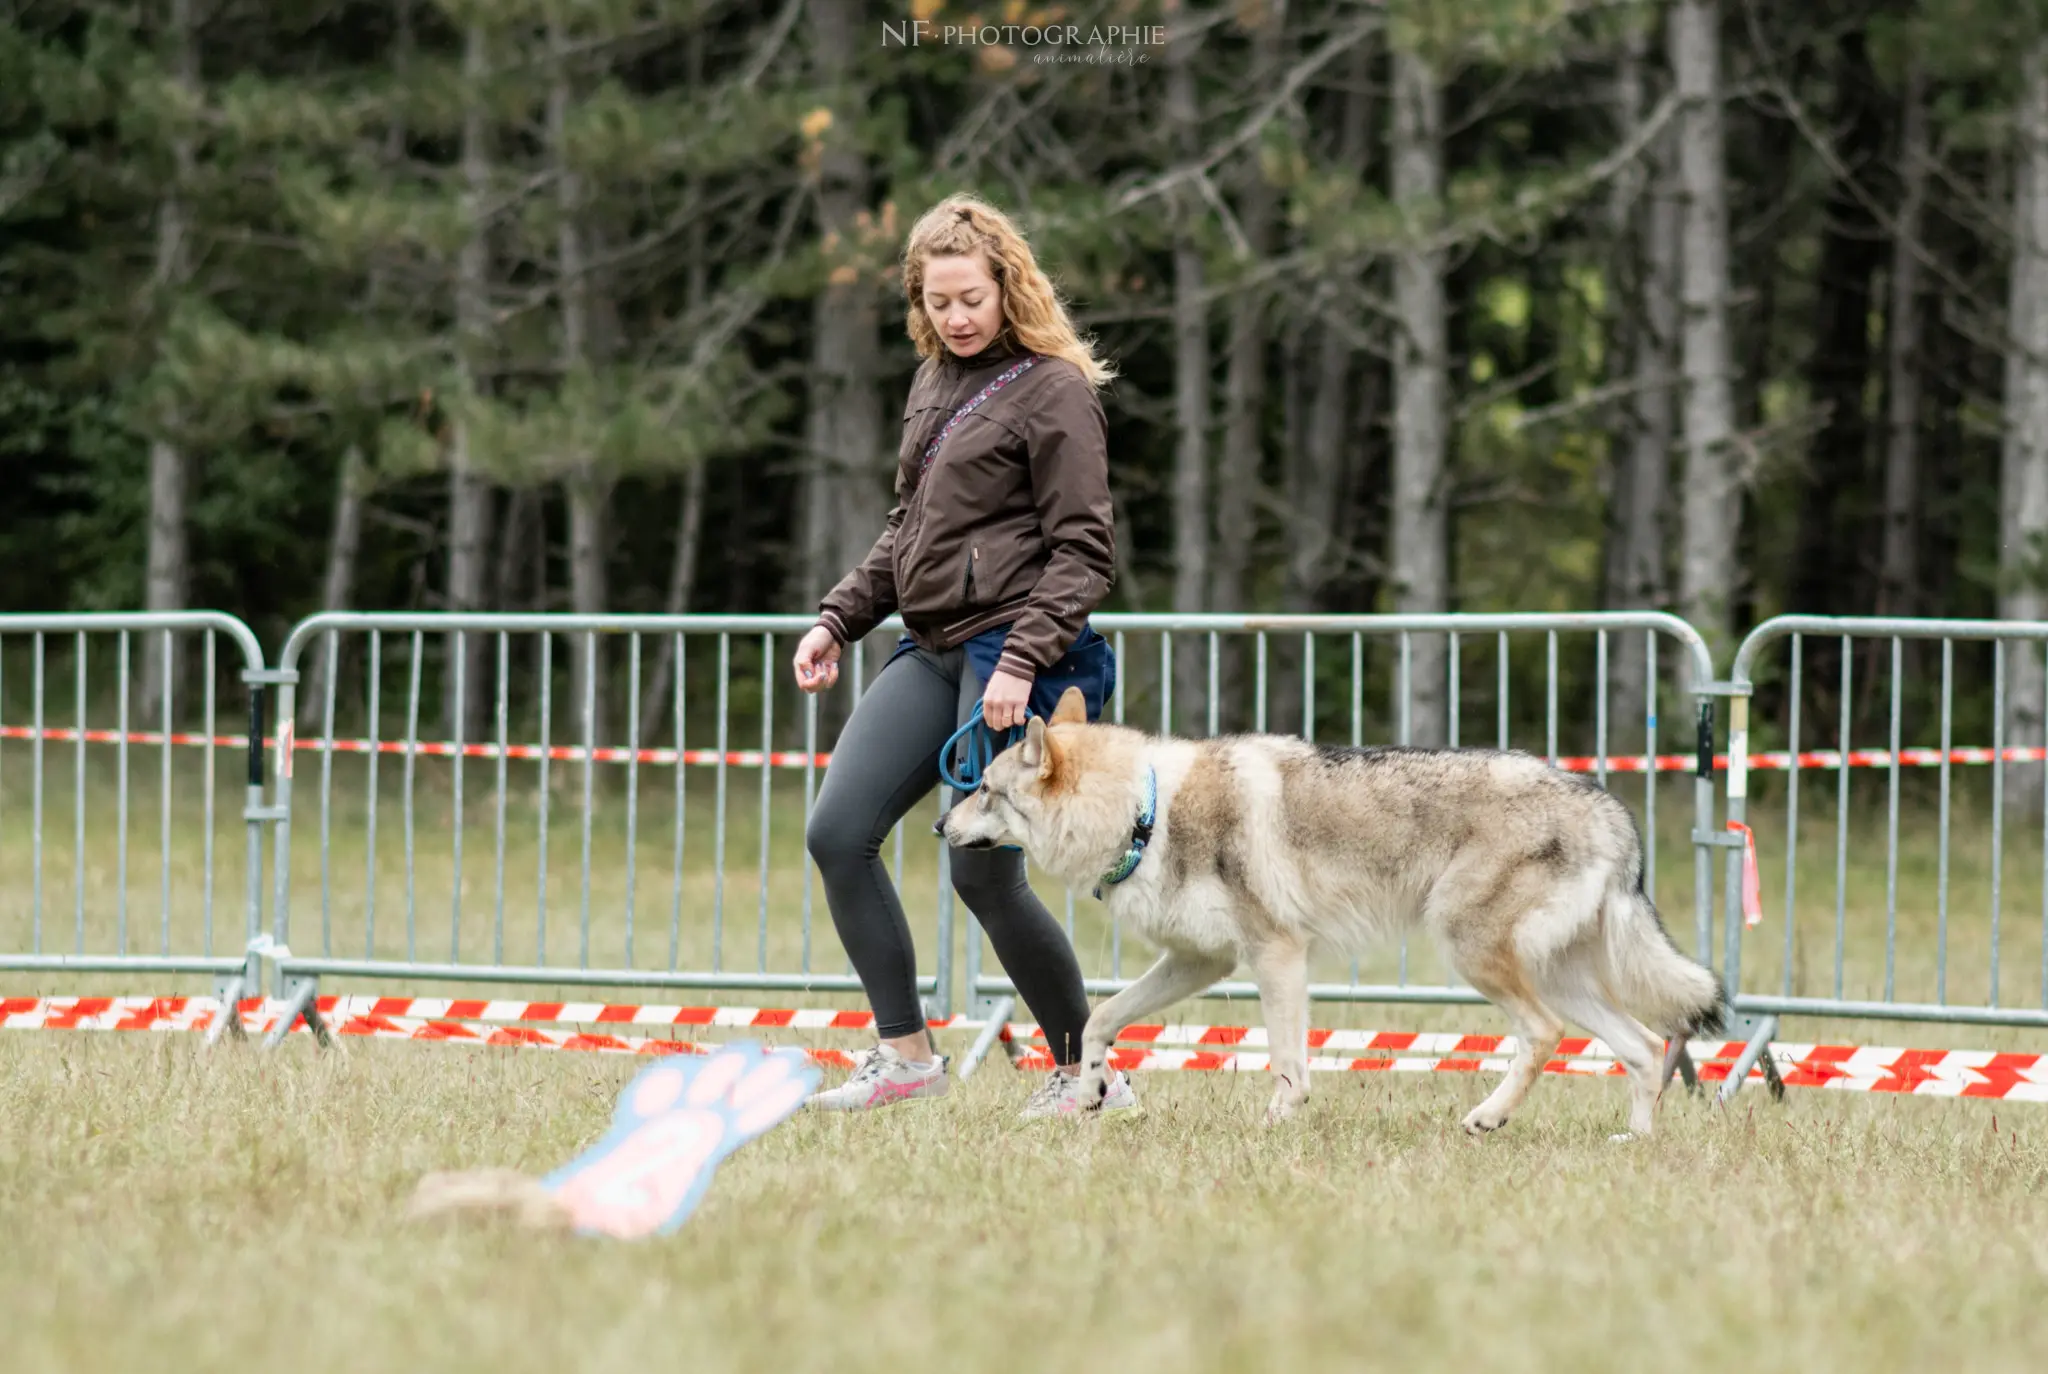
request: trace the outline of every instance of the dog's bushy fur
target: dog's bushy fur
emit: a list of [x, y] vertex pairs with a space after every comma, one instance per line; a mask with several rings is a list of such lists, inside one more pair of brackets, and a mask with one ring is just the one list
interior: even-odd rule
[[1094, 1010], [1083, 1038], [1084, 1098], [1103, 1093], [1108, 1049], [1124, 1026], [1199, 992], [1245, 963], [1259, 988], [1277, 1082], [1267, 1119], [1289, 1116], [1307, 1097], [1308, 966], [1311, 950], [1347, 952], [1418, 929], [1436, 941], [1452, 967], [1512, 1020], [1519, 1047], [1505, 1079], [1463, 1122], [1474, 1133], [1497, 1129], [1520, 1104], [1571, 1021], [1604, 1040], [1625, 1066], [1630, 1083], [1629, 1131], [1647, 1136], [1661, 1087], [1664, 1037], [1688, 1037], [1719, 1026], [1726, 1007], [1716, 976], [1674, 947], [1642, 885], [1642, 842], [1629, 809], [1596, 785], [1523, 753], [1485, 749], [1334, 748], [1271, 734], [1183, 740], [1086, 720], [1078, 692], [1070, 691], [1050, 723], [1032, 719], [1025, 738], [991, 762], [980, 788], [947, 813], [940, 832], [958, 847], [1018, 844], [1048, 873], [1086, 890], [1125, 853], [1142, 807], [1147, 769], [1157, 778], [1157, 820], [1145, 856], [1126, 881], [1101, 889], [1108, 910], [1164, 952], [1144, 976]]

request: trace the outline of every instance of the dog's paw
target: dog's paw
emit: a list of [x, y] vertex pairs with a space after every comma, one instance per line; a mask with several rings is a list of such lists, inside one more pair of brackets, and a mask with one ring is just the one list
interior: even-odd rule
[[1477, 1137], [1496, 1131], [1506, 1124], [1508, 1118], [1506, 1114], [1491, 1110], [1484, 1103], [1467, 1115], [1462, 1122], [1462, 1127], [1467, 1134]]
[[1285, 1074], [1278, 1074], [1278, 1083], [1266, 1109], [1264, 1121], [1269, 1126], [1293, 1117], [1307, 1100], [1310, 1092]]
[[1108, 1068], [1106, 1048], [1084, 1045], [1082, 1058], [1078, 1098], [1083, 1110], [1098, 1110], [1109, 1095]]

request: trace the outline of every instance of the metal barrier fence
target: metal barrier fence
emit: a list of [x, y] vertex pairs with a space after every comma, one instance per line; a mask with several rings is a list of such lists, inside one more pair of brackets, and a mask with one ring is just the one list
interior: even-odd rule
[[[213, 975], [230, 994], [262, 986], [307, 1005], [318, 979], [785, 991], [863, 1002], [801, 841], [837, 726], [887, 658], [901, 626], [891, 620], [848, 651], [840, 687], [819, 697], [795, 692], [787, 661], [810, 616], [320, 615], [295, 626], [273, 671], [247, 626], [224, 613], [0, 616], [0, 972]], [[1646, 834], [1649, 891], [1680, 932], [1689, 857], [1694, 951], [1720, 968], [1755, 1055], [1788, 1014], [2048, 1027], [2048, 769], [2037, 733], [2009, 740], [2010, 703], [2039, 697], [2048, 624], [1780, 617], [1752, 630], [1722, 682], [1698, 633], [1671, 615], [1324, 616], [1100, 615], [1120, 663], [1109, 719], [1186, 736], [1269, 728], [1331, 743], [1479, 743], [1520, 747], [1624, 790]], [[1013, 983], [991, 964], [978, 922], [957, 919], [946, 854], [928, 825], [950, 798], [936, 792], [898, 827], [883, 852], [916, 926], [920, 990], [937, 1016], [963, 995], [993, 1022], [1015, 1010]], [[1319, 1000], [1475, 1004], [1483, 998], [1406, 947], [1313, 974]], [[1074, 939], [1092, 996], [1126, 987], [1124, 932], [1074, 893], [1040, 889]], [[232, 876], [216, 873], [220, 753], [245, 756], [242, 922], [216, 916]], [[1782, 865], [1782, 926], [1744, 937], [1741, 838], [1754, 813], [1774, 900]], [[1714, 823], [1713, 698], [1731, 696], [1727, 826]], [[201, 661], [192, 686], [144, 682], [135, 650], [163, 664], [174, 641]], [[1831, 833], [1801, 822], [1812, 772], [1833, 772]], [[301, 703], [299, 667], [316, 645], [341, 664]], [[1660, 696], [1689, 710], [1674, 753], [1660, 753]], [[168, 728], [142, 718], [138, 690], [175, 688]], [[1715, 849], [1726, 855], [1720, 959], [1713, 956]], [[2016, 922], [2014, 894], [2040, 883], [2041, 920]], [[131, 833], [154, 832], [154, 873], [132, 860]], [[279, 688], [275, 739], [265, 738], [263, 687]], [[1668, 796], [1667, 773], [1690, 774], [1692, 806]], [[1204, 997], [1254, 998], [1252, 983], [1222, 982]], [[1865, 796], [1882, 800], [1882, 835], [1862, 820]], [[264, 799], [265, 749], [276, 747], [272, 804]], [[246, 710], [248, 733], [229, 734], [221, 716]], [[2044, 822], [2009, 836], [2011, 811]], [[1835, 747], [1811, 750], [1816, 718]], [[263, 826], [274, 830], [266, 884]]]
[[[373, 977], [379, 980], [860, 993], [823, 909], [801, 836], [820, 779], [820, 698], [795, 692], [786, 675], [796, 639], [816, 622], [807, 616], [334, 615], [318, 615], [295, 627], [280, 657], [280, 721], [295, 720], [297, 667], [316, 641], [328, 641], [330, 661], [355, 638], [359, 666], [326, 675], [318, 735], [295, 743], [288, 724], [278, 743], [273, 921], [279, 991], [305, 1006], [318, 977]], [[897, 881], [904, 886], [906, 830], [918, 830], [934, 852], [935, 923], [917, 944], [932, 966], [917, 982], [938, 1015], [948, 1012], [952, 986], [952, 894], [943, 851], [909, 816], [892, 836]], [[397, 754], [402, 888], [392, 893], [391, 836], [380, 831], [386, 754]], [[573, 784], [574, 891], [563, 894], [555, 788], [567, 773]], [[893, 622], [850, 651], [838, 694], [857, 701]], [[337, 682], [361, 682], [358, 734], [337, 730]], [[481, 855], [465, 841], [473, 790], [484, 792], [491, 840]], [[672, 687], [661, 702], [643, 701], [643, 675], [665, 647]], [[318, 800], [298, 800], [293, 755], [318, 753]], [[338, 764], [360, 760], [359, 815], [336, 800]], [[421, 740], [421, 708], [427, 696], [456, 727], [441, 742]], [[489, 729], [472, 733], [466, 712], [445, 709], [481, 686]], [[385, 701], [392, 676], [403, 680], [390, 711], [404, 713], [403, 740], [388, 738]], [[599, 669], [575, 674], [564, 712], [556, 683], [579, 652]], [[309, 870], [294, 838], [317, 822], [317, 870]], [[759, 783], [751, 802], [734, 795], [733, 770], [754, 769]], [[420, 772], [435, 763], [443, 766], [423, 808]], [[658, 896], [642, 889], [642, 870], [665, 867]], [[749, 859], [744, 872], [730, 864], [736, 831]], [[687, 785], [692, 771], [708, 773], [709, 799]], [[576, 918], [565, 938], [558, 913], [566, 897]], [[601, 716], [624, 726], [624, 744], [598, 725]], [[311, 892], [318, 891], [317, 955], [310, 920]], [[487, 918], [477, 918], [475, 888], [483, 888]], [[653, 788], [642, 788], [647, 771], [669, 775]], [[488, 770], [476, 790], [471, 761]], [[644, 745], [655, 721], [663, 744]], [[420, 841], [423, 817], [434, 848]]]
[[[229, 1002], [254, 985], [262, 909], [262, 827], [276, 815], [263, 804], [263, 687], [271, 682], [256, 635], [241, 621], [217, 612], [0, 615], [0, 971], [214, 976]], [[241, 819], [248, 839], [241, 867], [240, 921], [234, 918], [233, 860], [219, 849], [221, 751], [241, 751], [247, 764]], [[246, 693], [246, 736], [224, 736], [220, 686], [227, 671]], [[156, 881], [137, 887], [130, 840], [147, 825], [155, 831]], [[178, 669], [198, 637], [196, 703], [179, 692], [195, 675]], [[87, 744], [115, 745], [111, 780], [102, 760], [88, 761]], [[178, 800], [200, 792], [198, 835]], [[138, 785], [133, 766], [145, 754], [156, 786]], [[18, 767], [27, 754], [27, 806], [21, 804]], [[136, 663], [138, 647], [157, 670], [146, 677]], [[69, 745], [69, 769], [51, 756]], [[198, 751], [187, 763], [177, 755], [189, 745]]]
[[[1746, 949], [1739, 904], [1739, 853], [1729, 853], [1723, 972], [1736, 1009], [1760, 1018], [1750, 1042], [1753, 1053], [1776, 1034], [1777, 1017], [1793, 1015], [2048, 1027], [2048, 828], [2033, 854], [2007, 840], [2006, 819], [2017, 808], [2048, 826], [2048, 777], [2036, 719], [2024, 744], [2008, 740], [2014, 671], [2032, 674], [2032, 706], [2038, 711], [2041, 668], [2031, 660], [2048, 645], [2048, 623], [1780, 616], [1752, 629], [1733, 659], [1727, 796], [1730, 823], [1748, 823], [1756, 787], [1782, 771], [1784, 796], [1757, 809], [1782, 819], [1783, 831], [1764, 834], [1764, 850], [1783, 864], [1781, 938]], [[1812, 772], [1833, 772], [1833, 823], [1824, 852], [1801, 855], [1813, 832], [1802, 827], [1802, 781]], [[2029, 878], [2040, 887], [2039, 929], [2016, 929], [2004, 916], [2009, 895]], [[2036, 942], [2038, 974], [2027, 960], [2025, 1001], [2009, 1001], [2008, 946]], [[1850, 795], [1883, 789], [1883, 834], [1859, 830]], [[1782, 755], [1752, 754], [1752, 697], [1784, 743]], [[1938, 748], [1905, 746], [1913, 717], [1939, 735]], [[1816, 971], [1805, 957], [1805, 936], [1819, 926], [1827, 954]], [[1832, 904], [1814, 912], [1815, 877], [1832, 872]], [[1743, 966], [1748, 952], [1778, 958], [1776, 977]], [[1879, 748], [1858, 748], [1873, 715], [1882, 719]], [[1964, 738], [1991, 742], [1956, 747], [1958, 705], [1969, 711]], [[1970, 694], [1957, 689], [1959, 646], [1964, 670], [1981, 690]], [[2007, 787], [2015, 764], [2023, 766], [2023, 788]], [[1810, 734], [1832, 738], [1832, 749], [1814, 750]], [[1933, 887], [1932, 910], [1911, 893]], [[1960, 815], [1972, 844], [1955, 844]], [[1882, 845], [1882, 868], [1863, 857]], [[1990, 677], [1989, 711], [1980, 687]]]
[[[786, 662], [810, 616], [330, 615], [296, 626], [281, 655], [272, 938], [278, 992], [307, 1005], [317, 978], [795, 991], [860, 996], [800, 840], [830, 748], [821, 715], [850, 708], [895, 642], [893, 619], [850, 650], [841, 688], [819, 697], [794, 692]], [[1557, 759], [1564, 744], [1592, 751], [1586, 771], [1639, 773], [1656, 892], [1658, 774], [1698, 765], [1658, 754], [1659, 657], [1703, 688], [1694, 716], [1710, 722], [1711, 666], [1704, 644], [1683, 620], [1651, 613], [1564, 616], [1290, 617], [1103, 615], [1095, 623], [1117, 645], [1120, 673], [1109, 717], [1197, 735], [1230, 724], [1265, 729], [1280, 703], [1270, 684], [1287, 677], [1293, 728], [1312, 736], [1407, 743], [1429, 719], [1443, 742], [1519, 743]], [[918, 920], [919, 986], [937, 1016], [951, 1012], [957, 986], [995, 1022], [1015, 1008], [1010, 980], [986, 969], [983, 935], [969, 913], [964, 978], [954, 978], [956, 909], [945, 852], [925, 823], [908, 816], [890, 839], [895, 880]], [[1484, 999], [1463, 984], [1415, 979], [1405, 946], [1385, 976], [1317, 979], [1314, 996], [1357, 1001], [1478, 1003]], [[1641, 754], [1609, 759], [1610, 649], [1639, 637]], [[1056, 893], [1096, 994], [1124, 986], [1123, 931]], [[297, 702], [298, 665], [318, 642], [356, 662], [323, 680], [323, 701]], [[1581, 650], [1593, 721], [1560, 717], [1561, 657]], [[1693, 918], [1702, 951], [1710, 944], [1712, 870], [1704, 850], [1693, 848]], [[573, 885], [564, 879], [556, 786], [569, 781]], [[1691, 832], [1711, 826], [1711, 776], [1695, 776]], [[318, 755], [318, 800], [301, 795], [295, 755]], [[672, 664], [660, 701], [642, 693], [656, 650]], [[752, 798], [734, 796], [733, 769], [755, 772]], [[305, 740], [291, 737], [303, 705], [320, 724]], [[422, 738], [422, 716], [451, 726], [438, 741]], [[1251, 997], [1251, 984], [1223, 983], [1210, 996]], [[481, 692], [480, 711], [449, 709]], [[469, 837], [475, 810], [489, 834]], [[1540, 642], [1513, 656], [1514, 638]]]

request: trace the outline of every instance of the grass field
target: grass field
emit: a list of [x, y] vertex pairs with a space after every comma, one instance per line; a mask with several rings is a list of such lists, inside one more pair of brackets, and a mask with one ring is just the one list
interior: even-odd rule
[[193, 1038], [47, 1033], [0, 1040], [0, 1209], [12, 1241], [0, 1259], [0, 1328], [13, 1372], [157, 1365], [204, 1369], [302, 1363], [451, 1371], [1045, 1369], [1519, 1369], [2028, 1370], [2040, 1368], [2040, 1295], [2048, 1276], [2048, 1124], [2037, 1107], [1801, 1093], [1779, 1109], [1752, 1093], [1730, 1113], [1668, 1099], [1653, 1141], [1607, 1145], [1622, 1108], [1619, 1083], [1544, 1081], [1520, 1119], [1484, 1142], [1464, 1139], [1455, 1121], [1489, 1085], [1478, 1078], [1324, 1080], [1301, 1119], [1260, 1131], [1261, 1082], [1200, 1074], [1146, 1079], [1143, 1120], [1023, 1125], [1010, 1118], [1026, 1086], [999, 1062], [945, 1100], [851, 1119], [801, 1115], [733, 1157], [682, 1234], [638, 1246], [533, 1236], [494, 1222], [406, 1224], [400, 1214], [417, 1177], [435, 1168], [550, 1168], [599, 1134], [632, 1060], [385, 1044], [355, 1045], [344, 1061], [298, 1043], [268, 1061], [235, 1052], [202, 1063]]
[[[298, 1040], [269, 1058], [225, 1046], [206, 1061], [194, 1036], [0, 1033], [0, 1211], [15, 1241], [0, 1264], [0, 1331], [10, 1372], [165, 1359], [196, 1368], [287, 1358], [498, 1371], [609, 1369], [631, 1361], [695, 1369], [1048, 1368], [1111, 1361], [1142, 1369], [1615, 1368], [1909, 1369], [1962, 1358], [1973, 1369], [2039, 1368], [2039, 1296], [2048, 1277], [2048, 1113], [2033, 1105], [1793, 1091], [1782, 1106], [1753, 1091], [1724, 1112], [1674, 1093], [1650, 1142], [1608, 1145], [1625, 1111], [1620, 1082], [1545, 1079], [1506, 1132], [1472, 1143], [1455, 1128], [1491, 1076], [1326, 1075], [1300, 1120], [1263, 1132], [1264, 1076], [1148, 1075], [1141, 1121], [1022, 1125], [1011, 1118], [1029, 1086], [998, 1057], [947, 1100], [852, 1120], [800, 1116], [733, 1158], [684, 1236], [636, 1248], [535, 1237], [492, 1224], [409, 1226], [399, 1218], [418, 1176], [438, 1168], [551, 1168], [601, 1133], [631, 1059], [354, 1042], [342, 1058]], [[323, 869], [318, 766], [298, 769], [291, 942], [298, 951], [399, 958], [534, 961], [541, 948], [536, 878], [546, 852], [549, 963], [623, 959], [627, 888], [625, 800], [597, 787], [585, 926], [581, 768], [557, 768], [544, 852], [531, 764], [509, 774], [501, 923], [493, 768], [468, 768], [459, 923], [448, 765], [418, 762], [408, 870], [402, 768], [383, 761], [374, 859], [359, 760], [336, 766]], [[673, 774], [650, 769], [635, 807], [634, 967], [668, 968], [672, 918], [680, 967], [708, 965], [718, 904], [724, 967], [796, 969], [805, 956], [802, 774], [778, 774], [769, 797], [764, 890], [759, 773], [729, 772], [722, 891], [714, 860], [717, 803], [708, 769], [688, 777], [682, 893], [675, 896]], [[1901, 818], [1891, 975], [1900, 1000], [1934, 996], [1944, 937], [1950, 1000], [1981, 1001], [1990, 979], [1988, 808], [1980, 772], [1957, 783], [1944, 888], [1937, 808], [1911, 790]], [[99, 949], [122, 938], [117, 796], [103, 752], [88, 760], [86, 846], [76, 850], [69, 756], [45, 778], [43, 949]], [[170, 910], [162, 908], [158, 775], [139, 768], [128, 805], [128, 948], [197, 953], [207, 935], [199, 778], [183, 758], [173, 773]], [[1881, 997], [1886, 973], [1886, 827], [1879, 776], [1856, 779], [1842, 899], [1844, 991]], [[1789, 967], [1795, 993], [1826, 994], [1834, 982], [1834, 787], [1808, 779]], [[2001, 998], [2040, 1004], [2041, 838], [2034, 822], [2009, 826], [2001, 859]], [[27, 949], [35, 937], [23, 769], [10, 746], [0, 780], [0, 949]], [[1757, 806], [1767, 918], [1746, 947], [1747, 986], [1776, 991], [1786, 972], [1781, 801], [1768, 790]], [[2040, 1050], [2040, 1032], [1947, 1026], [1788, 1021], [1783, 1038]], [[1692, 949], [1689, 779], [1660, 789], [1658, 896], [1680, 945]], [[214, 838], [214, 949], [240, 947], [243, 844], [233, 766], [223, 761]], [[1325, 1006], [1316, 1024], [1499, 1031], [1494, 1010]], [[902, 881], [927, 971], [937, 875], [923, 807], [909, 822]], [[204, 991], [167, 980], [10, 974], [1, 993]], [[1074, 907], [1076, 944], [1090, 972], [1112, 972], [1120, 945], [1084, 893]], [[813, 882], [809, 966], [838, 972], [844, 960]], [[859, 1003], [784, 994], [635, 994], [623, 1000]], [[1174, 1019], [1256, 1023], [1256, 1006], [1207, 1002], [1175, 1008]], [[493, 993], [493, 987], [370, 983], [331, 990]], [[1362, 964], [1366, 979], [1399, 976], [1391, 950]], [[1126, 975], [1150, 958], [1135, 941], [1120, 947]], [[1409, 978], [1441, 976], [1418, 947]]]

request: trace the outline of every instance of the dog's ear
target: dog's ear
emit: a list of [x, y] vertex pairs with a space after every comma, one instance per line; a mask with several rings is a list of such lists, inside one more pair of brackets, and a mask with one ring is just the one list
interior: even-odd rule
[[1042, 771], [1045, 762], [1049, 755], [1048, 751], [1049, 741], [1046, 735], [1044, 722], [1032, 715], [1027, 722], [1025, 739], [1016, 746], [1020, 761], [1026, 769]]
[[1048, 729], [1044, 737], [1043, 759], [1038, 764], [1037, 774], [1040, 785], [1049, 785], [1055, 782], [1059, 774], [1063, 761], [1062, 748]]
[[1040, 782], [1050, 781], [1057, 771], [1060, 763], [1059, 747], [1048, 732], [1046, 724], [1037, 717], [1032, 717], [1027, 721], [1026, 738], [1018, 745], [1020, 762], [1035, 773]]
[[1052, 716], [1050, 723], [1056, 725], [1066, 723], [1086, 723], [1087, 718], [1085, 700], [1079, 688], [1071, 685], [1062, 695]]

